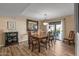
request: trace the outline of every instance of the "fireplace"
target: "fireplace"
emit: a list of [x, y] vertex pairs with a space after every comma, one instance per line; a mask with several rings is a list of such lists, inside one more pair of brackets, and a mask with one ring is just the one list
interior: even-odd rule
[[6, 32], [5, 35], [5, 46], [14, 45], [12, 44], [17, 44], [18, 42], [18, 32]]

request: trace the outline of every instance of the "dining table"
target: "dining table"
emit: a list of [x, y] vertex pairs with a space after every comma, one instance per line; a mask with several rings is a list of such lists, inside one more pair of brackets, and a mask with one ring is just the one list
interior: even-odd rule
[[35, 34], [30, 36], [32, 37], [32, 38], [37, 40], [38, 42], [38, 52], [40, 52], [40, 44], [43, 39], [46, 39], [46, 41], [48, 37], [47, 34]]

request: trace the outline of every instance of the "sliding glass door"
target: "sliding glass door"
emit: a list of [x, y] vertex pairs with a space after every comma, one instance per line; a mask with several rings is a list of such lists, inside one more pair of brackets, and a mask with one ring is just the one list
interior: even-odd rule
[[59, 22], [53, 22], [49, 23], [49, 29], [52, 33], [53, 36], [54, 34], [55, 39], [58, 40], [62, 40], [62, 28], [61, 21], [57, 21]]

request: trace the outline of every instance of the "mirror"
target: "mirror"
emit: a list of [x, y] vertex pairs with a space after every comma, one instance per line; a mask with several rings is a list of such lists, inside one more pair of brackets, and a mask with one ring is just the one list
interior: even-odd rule
[[32, 20], [27, 19], [27, 31], [37, 31], [38, 29], [38, 21]]

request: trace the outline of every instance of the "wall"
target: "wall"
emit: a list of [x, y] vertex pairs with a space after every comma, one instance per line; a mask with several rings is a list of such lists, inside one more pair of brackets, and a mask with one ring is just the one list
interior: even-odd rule
[[4, 46], [5, 42], [5, 41], [4, 37], [5, 39], [4, 34], [6, 32], [10, 32], [11, 30], [8, 30], [7, 27], [7, 22], [10, 21], [15, 21], [16, 23], [16, 30], [12, 30], [13, 31], [18, 31], [19, 35], [19, 42], [27, 40], [28, 36], [27, 38], [27, 34], [26, 27], [27, 29], [26, 24], [26, 18], [24, 17], [19, 16], [15, 17], [9, 16], [0, 16], [0, 46]]
[[65, 29], [66, 33], [65, 36], [68, 37], [68, 35], [71, 30], [75, 31], [75, 23], [74, 16], [68, 16], [66, 17], [65, 18]]

